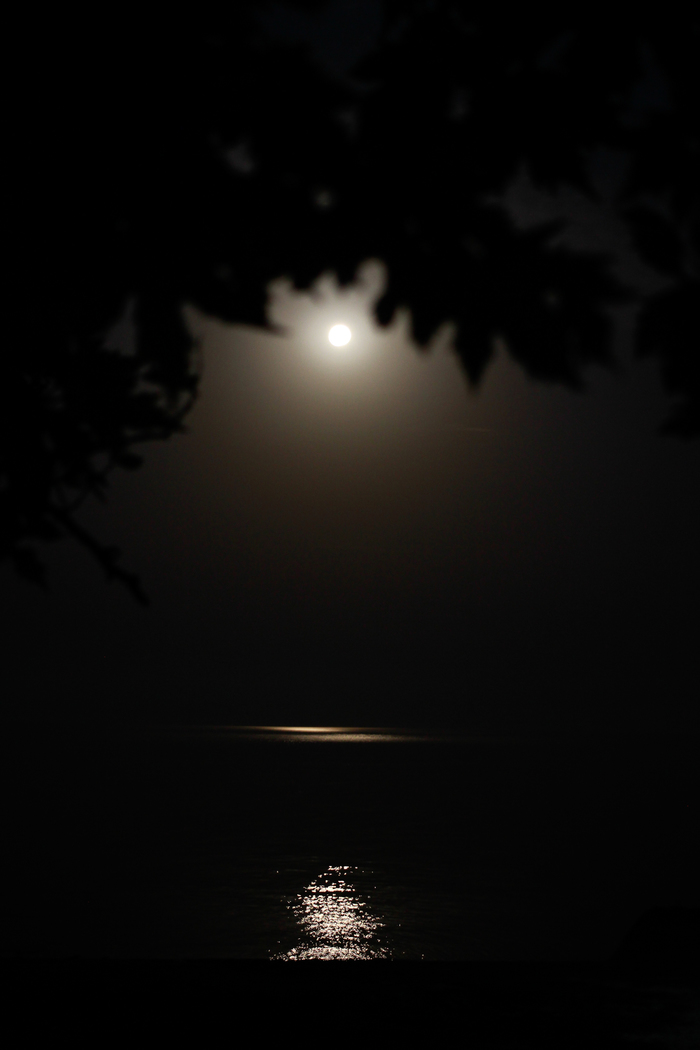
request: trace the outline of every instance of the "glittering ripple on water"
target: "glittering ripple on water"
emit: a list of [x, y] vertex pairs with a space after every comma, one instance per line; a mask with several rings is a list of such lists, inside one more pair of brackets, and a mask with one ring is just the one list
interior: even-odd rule
[[287, 907], [293, 913], [298, 929], [299, 943], [286, 952], [273, 956], [274, 959], [291, 961], [306, 960], [365, 960], [389, 957], [389, 950], [381, 938], [385, 924], [380, 916], [374, 912], [365, 896], [358, 891], [355, 880], [358, 875], [366, 874], [355, 866], [330, 866], [305, 887], [304, 891], [288, 902]]

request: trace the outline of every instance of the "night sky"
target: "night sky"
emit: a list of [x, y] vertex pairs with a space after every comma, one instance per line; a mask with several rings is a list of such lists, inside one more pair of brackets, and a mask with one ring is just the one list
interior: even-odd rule
[[[79, 520], [102, 540], [120, 546], [125, 566], [138, 573], [152, 604], [145, 610], [117, 583], [107, 584], [88, 554], [66, 540], [47, 549], [51, 588], [47, 595], [1, 567], [6, 606], [5, 663], [10, 719], [307, 725], [442, 725], [504, 733], [643, 731], [697, 727], [697, 705], [687, 682], [693, 676], [700, 530], [699, 445], [656, 433], [668, 407], [654, 366], [631, 360], [632, 313], [619, 312], [618, 374], [592, 369], [583, 393], [535, 382], [501, 352], [477, 393], [469, 390], [444, 328], [426, 353], [411, 343], [409, 316], [381, 332], [370, 319], [370, 306], [381, 282], [381, 265], [370, 263], [342, 293], [327, 276], [310, 295], [280, 284], [270, 289], [269, 318], [280, 326], [278, 334], [218, 323], [188, 311], [188, 323], [200, 342], [202, 385], [184, 435], [145, 448], [145, 464], [138, 472], [115, 472], [106, 504], [86, 504]], [[346, 70], [375, 34], [376, 5], [335, 5], [325, 19], [271, 15], [268, 29], [308, 41], [329, 67]], [[624, 267], [634, 266], [604, 210], [595, 216], [573, 196], [549, 203], [570, 218], [577, 243], [617, 244]], [[533, 221], [550, 207], [521, 184], [511, 194], [520, 221]], [[347, 349], [331, 348], [326, 333], [333, 323], [348, 323], [354, 335]], [[110, 336], [117, 346], [129, 345], [129, 316]], [[611, 160], [600, 160], [602, 177], [615, 177]], [[651, 280], [640, 264], [635, 279]]]
[[[273, 335], [189, 317], [202, 348], [203, 376], [200, 397], [188, 419], [188, 433], [148, 448], [142, 469], [115, 475], [107, 503], [87, 505], [81, 518], [102, 540], [118, 543], [152, 601], [145, 610], [117, 583], [108, 584], [86, 552], [66, 542], [49, 549], [51, 590], [47, 595], [3, 570], [6, 604], [12, 609], [5, 659], [14, 688], [11, 716], [45, 719], [127, 719], [245, 724], [446, 724], [513, 731], [677, 728], [693, 719], [693, 697], [681, 684], [692, 668], [700, 504], [696, 485], [700, 448], [655, 434], [666, 404], [652, 367], [624, 361], [624, 328], [619, 375], [593, 370], [583, 394], [532, 382], [503, 354], [476, 395], [469, 392], [444, 334], [427, 355], [416, 350], [403, 327], [379, 333], [368, 320], [369, 284], [341, 296], [329, 282], [316, 298], [278, 288], [271, 297], [272, 317], [287, 324], [287, 334]], [[349, 323], [355, 336], [346, 349], [331, 348], [325, 333], [335, 320]]]

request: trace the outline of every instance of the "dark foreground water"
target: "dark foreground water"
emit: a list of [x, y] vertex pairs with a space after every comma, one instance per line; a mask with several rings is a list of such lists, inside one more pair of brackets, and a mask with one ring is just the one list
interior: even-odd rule
[[[303, 731], [218, 728], [136, 731], [14, 726], [3, 735], [2, 985], [6, 1027], [12, 1015], [28, 1037], [35, 1026], [51, 1036], [89, 1031], [91, 1044], [117, 1032], [161, 1041], [167, 1031], [200, 1043], [246, 1034], [285, 1040], [453, 1045], [518, 1048], [695, 1047], [700, 1045], [697, 936], [678, 941], [696, 923], [700, 876], [697, 842], [699, 788], [696, 742], [682, 739], [539, 740], [451, 739], [397, 731]], [[635, 922], [645, 915], [677, 916], [670, 940], [654, 925], [635, 941]], [[626, 954], [615, 953], [631, 928]]]
[[4, 957], [55, 958], [286, 960], [592, 960], [608, 958], [640, 914], [651, 905], [698, 905], [700, 874], [697, 845], [699, 785], [694, 746], [683, 739], [575, 741], [451, 739], [397, 731], [307, 732], [218, 728], [128, 732], [12, 728], [4, 736], [5, 882], [2, 946]]

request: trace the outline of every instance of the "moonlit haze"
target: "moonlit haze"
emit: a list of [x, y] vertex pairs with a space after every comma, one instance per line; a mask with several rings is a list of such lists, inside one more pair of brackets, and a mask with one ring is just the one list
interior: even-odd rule
[[[656, 705], [656, 682], [682, 676], [686, 655], [685, 600], [671, 599], [668, 589], [684, 590], [682, 567], [693, 547], [695, 446], [661, 443], [654, 432], [664, 404], [654, 369], [629, 358], [629, 325], [620, 329], [621, 374], [592, 370], [585, 394], [532, 382], [510, 356], [498, 350], [477, 392], [470, 390], [452, 349], [452, 328], [445, 324], [425, 352], [412, 344], [410, 312], [399, 312], [390, 327], [380, 329], [370, 313], [385, 280], [382, 265], [368, 260], [345, 288], [327, 273], [305, 292], [280, 279], [269, 287], [269, 331], [224, 324], [188, 308], [185, 318], [200, 347], [202, 386], [184, 435], [148, 448], [140, 471], [115, 473], [107, 504], [87, 503], [80, 514], [86, 527], [123, 548], [125, 560], [140, 575], [155, 610], [145, 612], [104, 580], [84, 551], [66, 544], [49, 547], [51, 599], [7, 575], [15, 610], [7, 657], [28, 710], [56, 712], [42, 667], [71, 680], [70, 708], [92, 714], [97, 690], [103, 717], [167, 718], [253, 725], [405, 725], [429, 722], [470, 726], [637, 725], [685, 718], [687, 691], [675, 693], [673, 707]], [[329, 352], [328, 332], [342, 317], [353, 334], [347, 353]], [[111, 335], [113, 345], [131, 345], [129, 313]]]

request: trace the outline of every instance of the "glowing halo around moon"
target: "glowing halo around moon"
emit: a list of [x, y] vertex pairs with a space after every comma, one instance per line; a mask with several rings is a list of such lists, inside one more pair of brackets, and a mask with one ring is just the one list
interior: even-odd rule
[[351, 330], [345, 325], [339, 324], [332, 327], [328, 334], [328, 338], [331, 344], [337, 347], [341, 347], [346, 345], [350, 342], [351, 336]]

